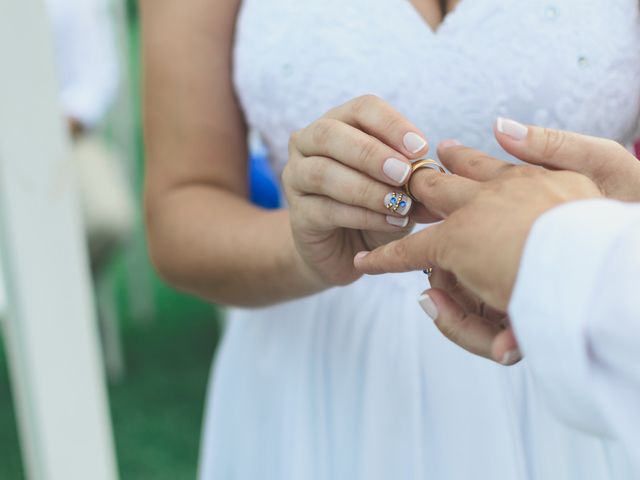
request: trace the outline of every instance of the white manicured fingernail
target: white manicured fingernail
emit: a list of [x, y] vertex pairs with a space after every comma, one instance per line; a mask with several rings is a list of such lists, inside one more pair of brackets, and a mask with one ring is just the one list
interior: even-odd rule
[[438, 311], [437, 307], [433, 301], [427, 293], [423, 293], [419, 298], [419, 303], [421, 307], [424, 311], [431, 319], [435, 321], [438, 316]]
[[454, 139], [448, 139], [450, 140], [445, 140], [441, 142], [438, 146], [439, 151], [440, 150], [445, 150], [451, 147], [459, 146], [463, 145], [458, 141]]
[[427, 141], [417, 134], [412, 132], [409, 132], [404, 135], [403, 139], [403, 143], [406, 149], [410, 152], [414, 154], [424, 149], [427, 144]]
[[407, 214], [411, 208], [412, 204], [411, 198], [407, 195], [403, 193], [392, 192], [388, 194], [384, 197], [384, 204], [386, 208], [398, 214], [403, 216]]
[[405, 182], [409, 175], [411, 168], [409, 164], [405, 162], [395, 158], [388, 158], [383, 165], [383, 172], [393, 181], [402, 184]]
[[524, 125], [520, 123], [510, 119], [499, 117], [496, 121], [496, 128], [499, 132], [508, 136], [516, 140], [523, 140], [527, 138], [528, 132], [528, 128]]
[[407, 226], [409, 222], [409, 218], [407, 217], [402, 217], [386, 216], [386, 221], [391, 225], [403, 228]]
[[513, 350], [509, 351], [504, 354], [500, 362], [503, 365], [507, 366], [512, 365], [516, 363], [521, 360], [522, 356], [518, 348]]

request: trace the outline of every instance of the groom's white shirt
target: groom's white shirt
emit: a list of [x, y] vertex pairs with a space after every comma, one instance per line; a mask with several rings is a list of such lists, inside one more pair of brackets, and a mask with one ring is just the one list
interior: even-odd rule
[[594, 200], [568, 204], [549, 211], [536, 222], [527, 242], [509, 310], [519, 343], [536, 380], [552, 409], [562, 420], [587, 431], [612, 438], [621, 443], [640, 473], [640, 205], [603, 200]]

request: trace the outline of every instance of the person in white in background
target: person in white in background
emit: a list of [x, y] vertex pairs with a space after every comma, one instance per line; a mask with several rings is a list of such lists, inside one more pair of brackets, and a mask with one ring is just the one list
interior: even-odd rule
[[[561, 419], [588, 432], [618, 441], [627, 451], [640, 476], [640, 296], [638, 292], [640, 265], [640, 162], [623, 147], [612, 141], [523, 125], [503, 118], [497, 122], [496, 138], [506, 151], [525, 162], [549, 168], [510, 165], [451, 140], [441, 143], [438, 154], [444, 165], [457, 175], [449, 176], [426, 170], [412, 179], [412, 190], [420, 201], [441, 211], [445, 222], [373, 251], [357, 254], [354, 265], [363, 273], [411, 271], [429, 265], [455, 279], [456, 288], [430, 289], [420, 297], [420, 305], [447, 337], [467, 350], [500, 362], [517, 357], [518, 344], [549, 405]], [[499, 320], [486, 313], [491, 310], [505, 312]]]
[[133, 221], [133, 202], [121, 169], [121, 161], [96, 133], [96, 129], [104, 119], [117, 96], [119, 84], [119, 66], [112, 20], [106, 0], [48, 0], [52, 29], [55, 60], [59, 86], [60, 103], [73, 139], [73, 153], [78, 172], [84, 219], [94, 266], [103, 260], [128, 233]]

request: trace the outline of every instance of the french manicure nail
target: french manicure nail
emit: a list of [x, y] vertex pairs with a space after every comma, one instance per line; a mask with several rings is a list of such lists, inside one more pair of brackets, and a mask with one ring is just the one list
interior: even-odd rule
[[509, 351], [508, 351], [504, 354], [500, 362], [503, 365], [507, 366], [512, 365], [518, 362], [522, 357], [521, 353], [518, 348], [513, 350]]
[[409, 222], [409, 218], [408, 217], [404, 217], [386, 216], [386, 221], [391, 225], [403, 228], [407, 226]]
[[406, 215], [410, 210], [412, 205], [412, 201], [410, 197], [403, 193], [393, 192], [388, 194], [384, 198], [384, 204], [386, 208], [400, 215]]
[[413, 132], [409, 132], [404, 135], [403, 139], [403, 143], [406, 149], [410, 152], [414, 154], [424, 149], [427, 144], [427, 141], [417, 134]]
[[383, 165], [383, 171], [391, 180], [400, 184], [404, 183], [409, 175], [411, 168], [409, 164], [398, 159], [394, 158], [388, 158]]
[[499, 117], [496, 121], [496, 128], [499, 132], [508, 136], [516, 140], [523, 140], [527, 138], [528, 132], [528, 128], [524, 125], [520, 123], [510, 119]]
[[457, 140], [453, 139], [448, 139], [450, 140], [445, 140], [441, 142], [438, 146], [439, 151], [440, 150], [445, 150], [451, 147], [460, 146], [463, 144]]
[[421, 307], [424, 311], [431, 319], [435, 321], [438, 316], [438, 311], [437, 307], [431, 298], [426, 292], [419, 297], [419, 303]]

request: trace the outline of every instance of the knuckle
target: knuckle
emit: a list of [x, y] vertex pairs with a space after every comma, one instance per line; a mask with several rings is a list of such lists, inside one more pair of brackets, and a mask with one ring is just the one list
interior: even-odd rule
[[511, 164], [505, 164], [497, 167], [496, 168], [496, 172], [497, 176], [504, 175], [505, 175], [514, 170], [515, 165]]
[[373, 140], [367, 140], [360, 145], [358, 159], [359, 165], [365, 165], [370, 164], [374, 160], [377, 149], [377, 146]]
[[454, 270], [453, 266], [461, 264], [459, 262], [460, 254], [465, 252], [464, 243], [460, 244], [459, 237], [465, 238], [469, 236], [467, 225], [468, 221], [458, 212], [453, 213], [446, 222], [433, 228], [438, 228], [438, 235], [433, 238], [430, 247], [426, 252], [430, 261], [434, 263], [444, 270], [450, 272]]
[[326, 213], [326, 217], [330, 225], [337, 225], [339, 217], [339, 213], [337, 207], [337, 202], [328, 201], [324, 202]]
[[[617, 155], [622, 153], [629, 154], [628, 150], [622, 145], [618, 142], [612, 139], [604, 138], [598, 138], [597, 141], [600, 148], [594, 151], [600, 152], [606, 151], [613, 155]], [[593, 153], [594, 149], [589, 149], [588, 153]]]
[[309, 127], [311, 135], [312, 140], [315, 145], [325, 145], [329, 140], [334, 133], [335, 132], [336, 124], [333, 120], [327, 119], [320, 119], [315, 122]]
[[401, 240], [390, 243], [390, 247], [391, 253], [399, 262], [404, 268], [409, 269], [411, 265], [409, 254], [406, 244]]
[[590, 193], [594, 192], [594, 190], [598, 190], [597, 187], [591, 179], [586, 176], [579, 174], [575, 174], [575, 181], [577, 185], [581, 192]]
[[607, 139], [607, 140], [610, 144], [610, 148], [612, 152], [613, 152], [615, 156], [619, 156], [627, 158], [631, 156], [630, 152], [620, 143], [616, 141], [611, 139]]
[[431, 190], [436, 190], [442, 188], [447, 179], [445, 176], [440, 174], [434, 170], [428, 169], [431, 171], [426, 172], [422, 175], [423, 179], [423, 184], [426, 189]]
[[292, 132], [289, 138], [288, 145], [288, 153], [290, 157], [294, 154], [295, 151], [297, 151], [297, 145], [298, 139], [299, 141], [300, 133], [298, 132]]
[[472, 169], [476, 169], [482, 166], [482, 165], [486, 158], [484, 155], [478, 154], [476, 154], [468, 158], [467, 162], [468, 166]]
[[454, 315], [438, 319], [437, 326], [441, 333], [450, 340], [457, 344], [460, 344], [460, 335], [461, 323], [464, 320], [458, 315]]
[[369, 200], [372, 194], [373, 186], [371, 182], [367, 181], [361, 181], [356, 188], [350, 189], [353, 193], [351, 197], [351, 205], [357, 205], [364, 206], [370, 203]]
[[566, 134], [562, 131], [547, 128], [543, 128], [543, 143], [541, 153], [544, 160], [550, 160], [554, 159], [563, 146], [566, 140]]
[[302, 131], [300, 130], [296, 130], [291, 133], [289, 139], [289, 145], [291, 146], [295, 146], [299, 139], [302, 133]]
[[[503, 167], [503, 171], [501, 177], [505, 179], [515, 179], [534, 176], [541, 174], [544, 170], [543, 169], [527, 165], [510, 165], [506, 167]], [[503, 186], [500, 182], [499, 184]]]
[[383, 121], [382, 126], [383, 131], [392, 132], [397, 130], [401, 130], [405, 123], [405, 120], [401, 118], [398, 114], [394, 112], [394, 113], [389, 115], [385, 115], [385, 117]]
[[282, 175], [282, 182], [284, 186], [286, 186], [290, 185], [293, 178], [292, 175], [291, 169], [293, 168], [289, 162], [288, 162], [283, 170]]
[[351, 103], [351, 110], [353, 115], [357, 117], [358, 116], [372, 108], [381, 102], [380, 98], [372, 94], [365, 94], [354, 99]]
[[475, 151], [464, 158], [463, 156], [463, 161], [470, 167], [475, 168], [479, 168], [484, 166], [487, 161], [493, 160], [492, 157], [480, 152]]
[[427, 204], [438, 198], [438, 192], [441, 192], [448, 180], [448, 177], [454, 177], [454, 175], [446, 176], [430, 169], [419, 170], [409, 181], [411, 182], [411, 189], [417, 199], [423, 203]]
[[364, 214], [363, 224], [365, 230], [373, 230], [377, 229], [378, 225], [378, 215], [373, 212], [369, 211], [365, 211]]
[[327, 175], [327, 165], [323, 162], [314, 161], [309, 158], [307, 162], [306, 175], [306, 182], [310, 188], [314, 191], [318, 191], [322, 188], [326, 181]]
[[[600, 139], [602, 149], [588, 149], [585, 153], [583, 160], [585, 173], [587, 173], [596, 181], [601, 184], [605, 184], [612, 178], [619, 174], [620, 161], [631, 155], [625, 147], [616, 141], [609, 139]], [[603, 151], [608, 153], [606, 160], [602, 154]]]
[[432, 253], [434, 261], [443, 268], [448, 269], [451, 264], [452, 252], [455, 257], [456, 251], [452, 241], [447, 242], [441, 242], [437, 244], [434, 248]]

